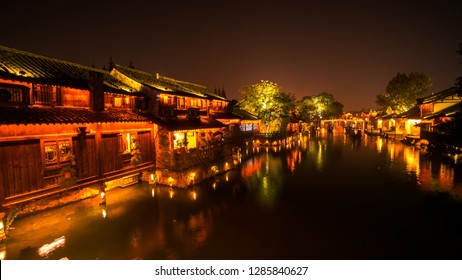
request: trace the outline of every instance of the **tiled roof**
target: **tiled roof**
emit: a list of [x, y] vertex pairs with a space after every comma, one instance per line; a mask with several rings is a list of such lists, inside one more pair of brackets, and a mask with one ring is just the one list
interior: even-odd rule
[[95, 112], [88, 109], [82, 108], [54, 107], [3, 107], [0, 111], [0, 125], [11, 124], [65, 124], [76, 123], [117, 122], [146, 122], [151, 120], [134, 112], [126, 110], [110, 109], [100, 112]]
[[204, 98], [211, 98], [223, 100], [228, 100], [225, 98], [217, 95], [210, 91], [207, 87], [200, 85], [188, 82], [178, 80], [157, 74], [153, 74], [127, 67], [124, 67], [120, 65], [115, 65], [115, 69], [126, 76], [140, 83], [153, 88], [163, 91], [179, 93], [187, 93], [196, 96]]
[[420, 106], [417, 105], [406, 111], [395, 116], [397, 118], [408, 118], [419, 119], [420, 117]]
[[200, 117], [196, 119], [189, 119], [185, 116], [177, 116], [175, 119], [163, 120], [152, 115], [144, 115], [148, 118], [153, 122], [162, 127], [170, 131], [187, 130], [201, 129], [222, 128], [226, 126], [226, 125], [219, 121], [215, 119], [207, 117]]
[[236, 119], [243, 119], [242, 117], [234, 113], [224, 112], [219, 112], [217, 113], [213, 113], [211, 116], [216, 119], [229, 119], [227, 120]]
[[428, 96], [422, 98], [418, 98], [417, 101], [418, 104], [424, 104], [434, 102], [445, 98], [449, 96], [457, 94], [462, 95], [462, 91], [461, 88], [457, 87], [452, 87], [450, 88], [445, 90], [437, 93], [432, 94]]
[[118, 93], [128, 93], [134, 91], [134, 89], [124, 84], [120, 81], [109, 75], [109, 72], [100, 69], [85, 66], [74, 63], [30, 53], [2, 46], [0, 46], [0, 77], [8, 78], [12, 79], [46, 84], [63, 86], [81, 89], [89, 89], [89, 77], [91, 72], [99, 73], [103, 75], [104, 79], [105, 90]]
[[238, 116], [242, 119], [245, 120], [258, 120], [258, 117], [255, 115], [243, 109], [237, 105], [233, 106], [233, 114], [234, 114]]

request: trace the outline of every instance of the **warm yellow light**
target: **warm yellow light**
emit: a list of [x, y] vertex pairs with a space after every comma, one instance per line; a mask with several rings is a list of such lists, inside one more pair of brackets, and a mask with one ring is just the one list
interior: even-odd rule
[[107, 213], [105, 209], [102, 209], [102, 217], [105, 218], [107, 217]]
[[197, 196], [196, 192], [194, 190], [193, 195], [193, 199], [196, 200]]
[[172, 177], [169, 177], [168, 180], [168, 184], [171, 186], [173, 186], [174, 180]]
[[0, 260], [5, 260], [6, 256], [6, 252], [7, 251], [3, 250], [1, 251], [0, 252]]
[[217, 189], [216, 188], [216, 182], [214, 182], [212, 186], [213, 190]]
[[172, 188], [170, 188], [169, 191], [170, 198], [173, 198], [174, 194], [174, 192]]
[[227, 181], [229, 181], [229, 178], [227, 174], [225, 177], [226, 182]]
[[4, 229], [4, 225], [3, 221], [0, 221], [0, 230], [3, 230]]
[[126, 136], [127, 146], [127, 151], [130, 152], [131, 150], [131, 138], [129, 133], [128, 132]]
[[151, 195], [154, 199], [155, 195], [155, 190], [153, 187], [151, 190]]
[[101, 198], [104, 199], [105, 195], [105, 192], [104, 191], [100, 193]]

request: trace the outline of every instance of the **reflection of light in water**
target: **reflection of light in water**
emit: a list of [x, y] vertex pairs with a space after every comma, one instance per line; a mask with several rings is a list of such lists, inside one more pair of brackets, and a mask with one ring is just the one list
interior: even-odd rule
[[169, 194], [170, 198], [173, 198], [174, 194], [174, 192], [172, 188], [169, 189]]
[[376, 142], [377, 146], [377, 152], [380, 153], [382, 152], [383, 143], [383, 139], [382, 138], [378, 138]]
[[102, 217], [105, 218], [107, 217], [107, 213], [106, 209], [103, 208], [102, 211]]
[[227, 173], [225, 176], [225, 180], [228, 182], [229, 181], [229, 177]]
[[212, 185], [213, 190], [216, 190], [216, 185], [217, 185], [215, 181]]
[[390, 159], [393, 161], [395, 158], [395, 144], [393, 143], [389, 143], [389, 151]]
[[197, 194], [194, 190], [192, 193], [192, 197], [194, 201], [195, 200], [197, 199]]
[[317, 157], [317, 162], [316, 160], [317, 167], [318, 169], [322, 167], [323, 162], [322, 149], [323, 151], [322, 146], [319, 142], [318, 144]]
[[153, 187], [151, 190], [151, 195], [153, 199], [155, 196], [155, 190]]
[[55, 250], [60, 247], [64, 247], [65, 243], [65, 236], [63, 236], [56, 239], [52, 242], [48, 244], [45, 244], [38, 249], [38, 254], [42, 257], [46, 257]]
[[263, 193], [265, 197], [268, 197], [269, 195], [269, 189], [268, 184], [269, 186], [268, 177], [266, 176], [264, 176], [262, 181], [263, 191], [264, 189]]
[[454, 187], [454, 169], [451, 167], [444, 164], [441, 164], [440, 171], [438, 175], [438, 177], [440, 184], [440, 189], [445, 191], [449, 191], [453, 189]]
[[404, 161], [406, 164], [406, 168], [407, 172], [414, 172], [418, 177], [420, 174], [420, 168], [419, 164], [420, 152], [416, 151], [411, 148], [406, 147], [404, 151]]

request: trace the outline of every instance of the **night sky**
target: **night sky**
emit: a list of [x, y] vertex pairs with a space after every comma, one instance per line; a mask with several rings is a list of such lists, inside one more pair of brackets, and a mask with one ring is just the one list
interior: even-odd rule
[[71, 1], [2, 1], [1, 10], [0, 45], [90, 66], [107, 67], [111, 56], [115, 63], [127, 66], [131, 63], [138, 69], [204, 85], [211, 89], [224, 87], [228, 99], [241, 99], [240, 88], [265, 80], [278, 83], [285, 92], [294, 94], [298, 100], [305, 96], [328, 92], [345, 106], [344, 111], [375, 107], [376, 94], [383, 94], [389, 81], [398, 73], [422, 72], [433, 79], [432, 92], [438, 92], [454, 85], [456, 78], [462, 75], [462, 57], [455, 52], [462, 41], [462, 1], [266, 1], [135, 1], [113, 1], [87, 0]]

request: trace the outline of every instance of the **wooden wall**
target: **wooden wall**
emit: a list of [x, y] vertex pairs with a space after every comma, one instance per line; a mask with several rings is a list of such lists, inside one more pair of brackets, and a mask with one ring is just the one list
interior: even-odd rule
[[6, 142], [0, 142], [0, 170], [1, 198], [4, 198], [38, 190], [42, 187], [42, 181], [43, 175], [41, 171], [42, 169], [42, 161], [40, 140], [35, 140], [16, 141]]
[[[20, 131], [23, 136], [15, 135], [11, 137], [5, 136], [0, 143], [0, 208], [21, 201], [34, 199], [49, 192], [54, 192], [62, 188], [59, 184], [62, 168], [70, 165], [45, 166], [44, 149], [43, 142], [52, 139], [63, 139], [67, 138], [71, 140], [72, 152], [75, 158], [75, 165], [77, 185], [112, 176], [128, 172], [132, 169], [130, 153], [125, 153], [121, 151], [120, 135], [119, 131], [126, 131], [127, 128], [131, 129], [131, 133], [137, 133], [136, 137], [142, 154], [142, 164], [146, 167], [154, 165], [155, 153], [152, 124], [124, 124], [120, 123], [101, 128], [99, 125], [87, 124], [88, 131], [92, 130], [91, 134], [81, 135], [74, 132], [73, 136], [69, 134], [70, 130], [76, 131], [77, 127], [71, 129], [66, 126], [50, 125], [24, 128]], [[37, 137], [36, 131], [43, 129], [44, 137]], [[65, 136], [58, 136], [49, 132], [63, 131]], [[6, 135], [9, 130], [4, 128], [0, 135]], [[29, 137], [24, 134], [28, 131], [34, 134]], [[139, 128], [134, 128], [134, 125], [139, 125]], [[23, 138], [17, 140], [13, 138]]]
[[96, 144], [95, 135], [89, 136], [81, 136], [72, 138], [73, 145], [73, 149], [75, 157], [76, 164], [77, 178], [82, 179], [92, 178], [97, 176], [97, 165], [96, 148]]

